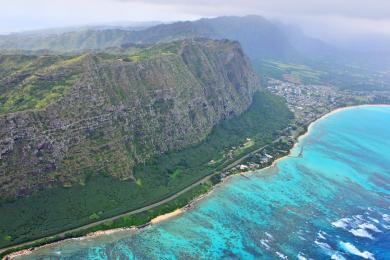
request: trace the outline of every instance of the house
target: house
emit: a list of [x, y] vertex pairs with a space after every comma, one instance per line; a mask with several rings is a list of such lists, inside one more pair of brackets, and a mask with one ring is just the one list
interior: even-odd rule
[[244, 165], [240, 165], [239, 168], [240, 170], [244, 170], [248, 169], [248, 166]]

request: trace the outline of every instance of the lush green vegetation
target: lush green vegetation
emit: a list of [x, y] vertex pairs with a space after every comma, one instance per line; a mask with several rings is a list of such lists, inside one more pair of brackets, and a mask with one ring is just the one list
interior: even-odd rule
[[165, 204], [143, 212], [135, 214], [125, 216], [115, 220], [109, 220], [99, 225], [90, 228], [75, 232], [71, 232], [67, 234], [67, 237], [76, 237], [84, 235], [93, 232], [101, 230], [105, 230], [124, 227], [128, 227], [139, 226], [143, 225], [147, 223], [154, 218], [161, 215], [168, 213], [185, 206], [197, 197], [203, 194], [208, 192], [212, 186], [211, 182], [199, 185], [175, 199]]
[[358, 91], [371, 90], [388, 90], [390, 86], [390, 73], [385, 71], [378, 70], [372, 69], [367, 69], [363, 67], [355, 66], [342, 66], [335, 64], [336, 65], [325, 67], [324, 69], [328, 70], [330, 73], [323, 77], [323, 81], [333, 85], [341, 88], [354, 90]]
[[33, 244], [20, 247], [15, 249], [9, 250], [0, 255], [0, 259], [1, 258], [10, 253], [33, 247], [36, 247], [61, 240], [65, 238], [79, 237], [95, 231], [105, 230], [126, 227], [130, 227], [139, 226], [143, 225], [147, 223], [152, 219], [160, 215], [168, 213], [183, 207], [189, 203], [194, 199], [199, 196], [209, 191], [212, 186], [212, 182], [204, 184], [201, 184], [195, 187], [171, 201], [163, 205], [154, 208], [150, 210], [135, 214], [131, 214], [127, 215], [115, 220], [108, 220], [102, 224], [98, 225], [78, 231], [66, 233], [65, 237], [54, 236], [37, 240]]
[[273, 78], [277, 79], [303, 83], [306, 84], [316, 84], [321, 83], [323, 78], [326, 74], [326, 73], [312, 68], [308, 66], [300, 64], [295, 64], [283, 63], [278, 61], [272, 60], [263, 60], [259, 62], [255, 62], [256, 68], [262, 77], [267, 78]]
[[121, 60], [127, 62], [133, 62], [135, 63], [163, 56], [173, 55], [177, 55], [181, 46], [182, 41], [174, 41], [172, 42], [162, 43], [153, 45], [137, 44], [129, 44], [129, 46], [122, 48], [113, 48], [105, 49], [101, 52], [95, 53], [97, 57], [104, 61], [114, 61]]
[[31, 109], [41, 109], [45, 107], [49, 104], [63, 96], [70, 87], [79, 79], [81, 71], [79, 66], [84, 56], [75, 56], [69, 57], [52, 55], [44, 56], [35, 56], [12, 54], [0, 55], [0, 113], [6, 113], [26, 110]]
[[125, 61], [139, 62], [145, 60], [146, 60], [157, 57], [171, 55], [177, 54], [181, 43], [180, 41], [174, 41], [176, 42], [172, 42], [159, 45], [154, 45], [148, 48], [141, 49], [141, 50], [136, 53], [124, 58]]
[[271, 78], [305, 84], [328, 84], [347, 89], [356, 90], [381, 90], [389, 88], [390, 76], [390, 72], [378, 69], [369, 69], [365, 66], [354, 65], [355, 63], [344, 65], [337, 61], [331, 62], [305, 62], [305, 65], [299, 64], [284, 63], [276, 60], [263, 60], [259, 61], [255, 61], [254, 64], [255, 69], [264, 80]]
[[[111, 177], [91, 175], [84, 185], [78, 185], [67, 188], [55, 188], [39, 192], [31, 196], [0, 205], [0, 247], [23, 242], [56, 233], [112, 216], [156, 202], [172, 195], [200, 179], [222, 168], [236, 158], [263, 145], [272, 141], [277, 135], [277, 131], [286, 127], [292, 117], [291, 113], [285, 105], [282, 99], [265, 92], [259, 92], [254, 95], [253, 103], [247, 111], [240, 115], [228, 120], [224, 121], [215, 127], [210, 135], [201, 143], [179, 151], [175, 151], [153, 158], [143, 165], [136, 166], [134, 175], [137, 181], [120, 181]], [[143, 220], [156, 215], [159, 211], [145, 213]], [[227, 156], [233, 147], [241, 147], [233, 152], [233, 157]], [[132, 219], [125, 223], [139, 223], [138, 219]], [[252, 139], [251, 145], [247, 145], [247, 138]], [[117, 224], [112, 223], [113, 228]]]

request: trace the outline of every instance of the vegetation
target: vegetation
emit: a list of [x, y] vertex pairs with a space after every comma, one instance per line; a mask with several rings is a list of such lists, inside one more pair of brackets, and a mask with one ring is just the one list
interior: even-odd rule
[[269, 60], [254, 61], [254, 66], [259, 75], [266, 81], [270, 78], [301, 84], [315, 84], [332, 85], [337, 86], [343, 89], [347, 89], [359, 91], [366, 90], [383, 90], [388, 89], [390, 80], [390, 73], [387, 71], [373, 69], [369, 69], [363, 66], [359, 66], [340, 64], [337, 61], [333, 62], [306, 62], [305, 65], [301, 64], [297, 64], [287, 63], [276, 60]]
[[274, 60], [264, 60], [255, 63], [258, 72], [265, 78], [272, 78], [294, 82], [298, 83], [309, 84], [317, 84], [321, 83], [323, 78], [326, 74], [326, 73], [312, 68], [308, 66], [300, 64], [296, 64], [284, 63]]
[[44, 56], [14, 55], [10, 54], [0, 55], [0, 114], [5, 113], [20, 111], [31, 109], [41, 109], [45, 107], [49, 104], [62, 97], [66, 92], [80, 77], [81, 71], [79, 66], [84, 56], [75, 56], [69, 57], [52, 55]]
[[93, 232], [104, 230], [126, 227], [131, 227], [144, 225], [154, 218], [161, 215], [168, 213], [185, 206], [193, 200], [199, 196], [203, 194], [208, 192], [212, 187], [212, 183], [208, 183], [204, 184], [200, 184], [177, 198], [163, 205], [154, 208], [150, 210], [135, 214], [125, 216], [115, 220], [109, 220], [99, 225], [86, 229], [77, 232], [73, 232], [67, 233], [66, 237], [77, 237]]
[[[147, 223], [152, 219], [160, 215], [168, 213], [183, 207], [193, 200], [197, 197], [207, 192], [211, 189], [212, 185], [210, 182], [205, 184], [201, 184], [195, 187], [166, 204], [159, 206], [147, 211], [135, 214], [125, 216], [115, 220], [108, 220], [102, 224], [98, 225], [75, 232], [69, 232], [63, 237], [54, 236], [38, 240], [31, 244], [13, 249], [0, 254], [0, 258], [1, 258], [11, 253], [29, 248], [42, 246], [46, 244], [55, 242], [64, 239], [82, 236], [92, 232], [111, 229], [127, 227], [141, 226]], [[3, 239], [11, 239], [10, 235]]]
[[141, 49], [141, 50], [129, 56], [124, 58], [124, 61], [127, 61], [138, 62], [152, 58], [169, 55], [173, 55], [178, 53], [178, 51], [181, 42], [177, 41], [173, 42], [159, 45], [154, 45], [148, 48]]
[[340, 87], [342, 89], [347, 89], [359, 91], [364, 91], [371, 90], [369, 91], [380, 90], [388, 90], [390, 86], [390, 73], [387, 71], [383, 71], [379, 69], [368, 69], [364, 67], [349, 65], [340, 65], [336, 63], [331, 66], [325, 66], [321, 64], [317, 64], [317, 66], [323, 66], [323, 69], [329, 71], [329, 73], [323, 77], [323, 81], [328, 83], [332, 85]]
[[[3, 203], [0, 207], [1, 216], [0, 227], [0, 246], [3, 247], [53, 234], [89, 223], [148, 205], [168, 197], [206, 176], [222, 168], [234, 159], [271, 141], [275, 138], [277, 131], [286, 127], [292, 115], [285, 105], [282, 99], [265, 92], [259, 92], [254, 95], [252, 104], [246, 112], [229, 120], [224, 121], [215, 127], [212, 132], [205, 140], [198, 144], [179, 151], [174, 151], [151, 159], [147, 162], [136, 167], [134, 175], [137, 181], [120, 181], [114, 178], [102, 175], [89, 177], [84, 185], [77, 185], [67, 188], [53, 188], [38, 192], [29, 197], [22, 198], [12, 202]], [[241, 147], [240, 152], [229, 158], [229, 152], [234, 146]], [[148, 219], [160, 212], [155, 210], [145, 213], [143, 219]], [[143, 222], [137, 219], [121, 220], [126, 224]], [[250, 145], [244, 145], [248, 138], [254, 141]], [[108, 223], [106, 224], [111, 227], [116, 225], [115, 220], [112, 225]], [[215, 163], [210, 164], [213, 159]]]

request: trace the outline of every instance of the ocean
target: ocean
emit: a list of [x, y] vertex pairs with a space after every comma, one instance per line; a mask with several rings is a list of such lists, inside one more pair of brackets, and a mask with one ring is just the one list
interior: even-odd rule
[[342, 110], [325, 117], [313, 124], [309, 132], [293, 149], [290, 155], [272, 167], [247, 174], [248, 179], [238, 175], [231, 178], [218, 187], [192, 209], [179, 216], [138, 231], [126, 231], [98, 237], [66, 241], [41, 249], [17, 259], [279, 259], [390, 259], [390, 107], [380, 106], [365, 106]]

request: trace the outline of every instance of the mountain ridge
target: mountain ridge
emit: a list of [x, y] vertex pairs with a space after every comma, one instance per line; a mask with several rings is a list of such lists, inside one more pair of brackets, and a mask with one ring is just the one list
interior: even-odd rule
[[[241, 40], [240, 42], [247, 53], [251, 55], [258, 55], [260, 49], [261, 55], [267, 56], [271, 55], [276, 56], [285, 55], [290, 47], [281, 30], [273, 23], [259, 16], [251, 15], [253, 16], [238, 17], [232, 16], [212, 18], [205, 18], [194, 21], [189, 21], [177, 22], [152, 26], [143, 30], [135, 30], [131, 31], [124, 29], [88, 30], [77, 32], [68, 32], [57, 34], [45, 34], [39, 33], [26, 35], [18, 34], [0, 36], [0, 49], [17, 49], [34, 50], [49, 49], [59, 51], [69, 51], [93, 49], [101, 49], [109, 47], [119, 47], [124, 44], [131, 43], [135, 43], [152, 44], [160, 42], [165, 42], [179, 39], [205, 37], [215, 39]], [[252, 42], [256, 42], [259, 46], [255, 49], [251, 48]], [[255, 37], [253, 40], [248, 36]]]
[[[185, 40], [163, 45], [164, 52], [127, 62], [114, 57], [108, 59], [100, 54], [89, 54], [83, 58], [83, 73], [79, 81], [72, 86], [62, 97], [42, 108], [0, 115], [0, 147], [2, 163], [0, 167], [3, 174], [0, 179], [3, 197], [25, 196], [42, 187], [61, 185], [67, 186], [85, 181], [85, 177], [95, 172], [115, 176], [121, 179], [133, 178], [132, 169], [138, 163], [143, 162], [153, 155], [175, 149], [179, 149], [198, 142], [205, 138], [217, 122], [241, 113], [251, 104], [252, 96], [260, 87], [258, 79], [238, 44], [226, 41], [198, 40]], [[165, 52], [167, 46], [173, 50], [169, 53]]]

